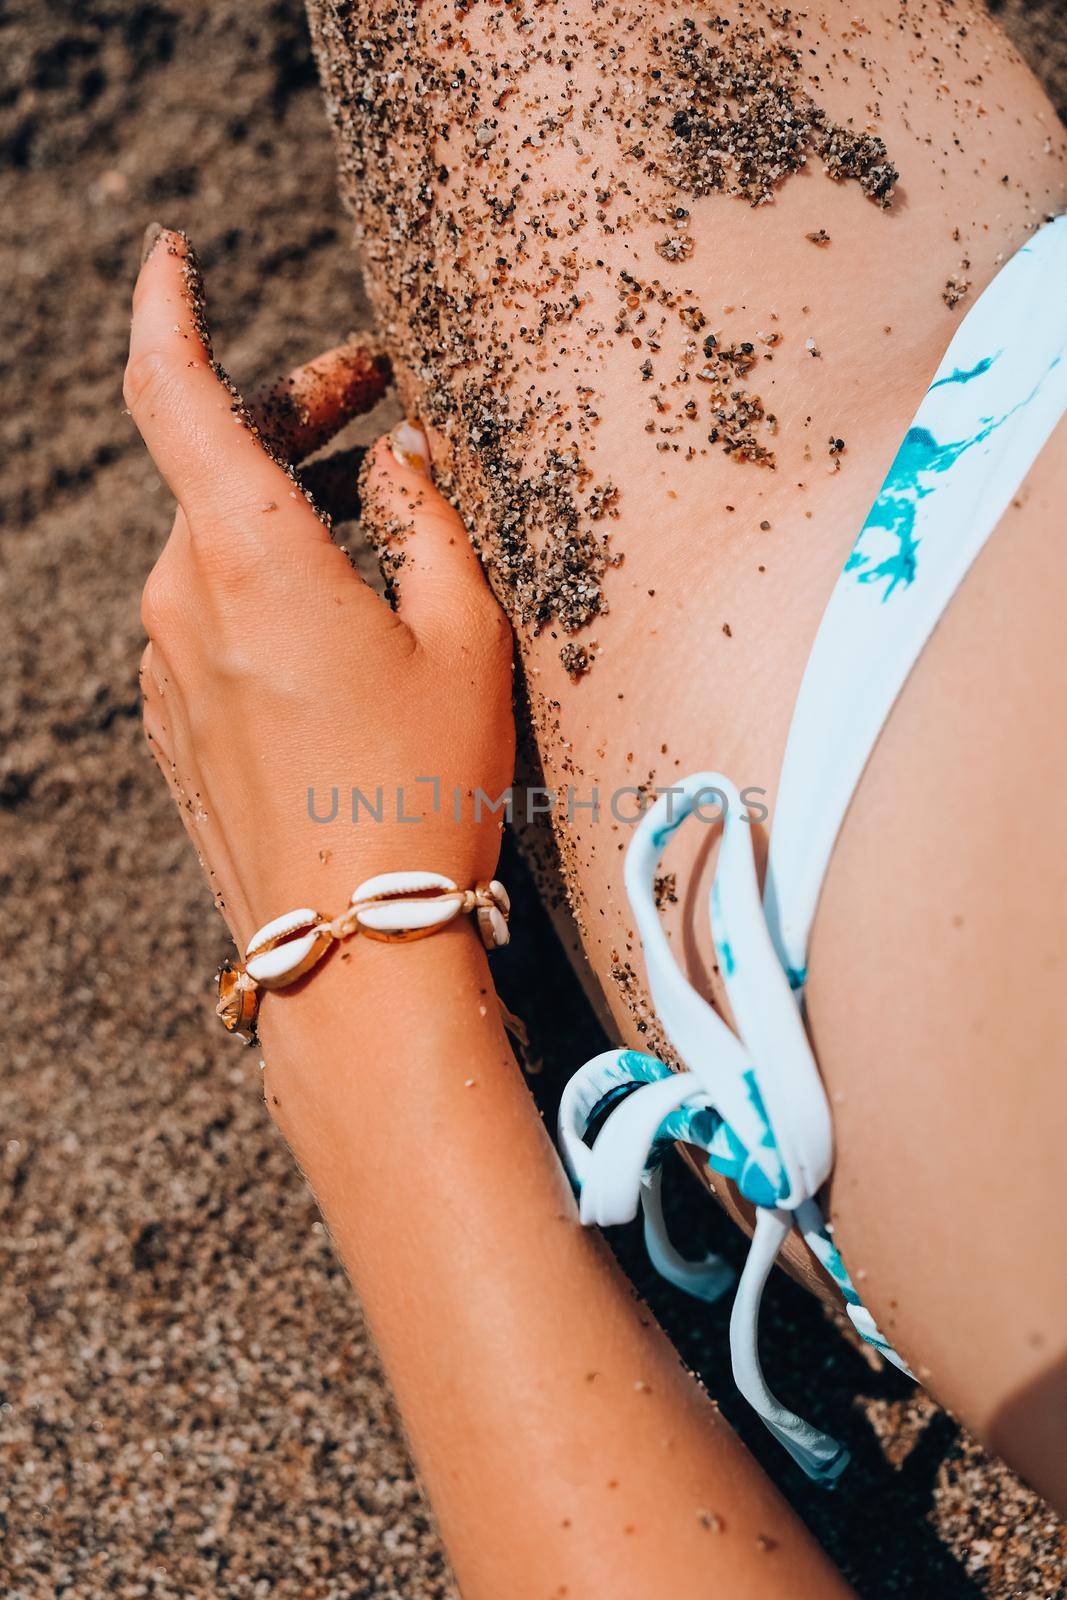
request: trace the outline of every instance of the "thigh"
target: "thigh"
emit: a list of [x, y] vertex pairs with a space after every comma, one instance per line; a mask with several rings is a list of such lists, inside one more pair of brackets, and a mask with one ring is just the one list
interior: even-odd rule
[[[903, 26], [895, 4], [855, 11], [833, 0], [815, 21], [759, 8], [725, 7], [721, 23], [681, 8], [560, 0], [536, 7], [348, 6], [312, 0], [311, 17], [370, 286], [409, 407], [432, 426], [437, 473], [461, 506], [517, 630], [536, 753], [546, 784], [583, 802], [553, 819], [568, 898], [591, 971], [625, 1040], [656, 1045], [620, 869], [635, 795], [710, 765], [772, 795], [798, 681], [833, 579], [959, 317], [1041, 215], [1067, 201], [1062, 139], [1036, 83], [977, 8], [927, 9]], [[1050, 1195], [1046, 1156], [1029, 1164], [1024, 1186], [1004, 1167], [993, 1207], [956, 1208], [962, 1173], [990, 1174], [985, 1119], [1016, 1051], [984, 1057], [985, 1114], [952, 1121], [978, 1017], [998, 1046], [1017, 1023], [1005, 982], [986, 974], [978, 1013], [970, 1012], [986, 908], [1004, 820], [984, 796], [946, 821], [945, 800], [894, 814], [914, 894], [892, 893], [895, 960], [923, 949], [931, 911], [969, 892], [954, 942], [908, 973], [853, 937], [888, 858], [859, 830], [910, 750], [908, 716], [929, 705], [928, 742], [968, 759], [965, 788], [980, 786], [988, 750], [1005, 751], [1019, 714], [1003, 665], [990, 721], [950, 746], [943, 734], [971, 645], [952, 645], [1006, 540], [998, 533], [922, 662], [873, 763], [834, 859], [813, 953], [813, 1018], [835, 1101], [840, 1156], [833, 1211], [876, 1313], [969, 1421], [983, 1423], [1048, 1364], [1052, 1300], [1015, 1346], [994, 1278], [1014, 1236], [1017, 1277], [1036, 1278], [1040, 1265], [1025, 1240], [1036, 1194]], [[673, 866], [693, 890], [665, 909], [673, 940], [694, 979], [716, 994], [713, 958], [698, 927], [700, 864], [680, 837]], [[1036, 566], [1021, 588], [990, 589], [1007, 640], [1034, 604], [1054, 632], [1052, 592]], [[955, 1177], [931, 1204], [938, 1180], [913, 1097], [916, 1082], [936, 1102]], [[1051, 907], [1056, 882], [1034, 859], [1003, 905], [1035, 929], [1026, 893]], [[1021, 1074], [1047, 1084], [1051, 1017], [1031, 1026]], [[1048, 562], [1056, 558], [1040, 511], [1029, 503], [1012, 516]], [[1036, 708], [1025, 757], [1050, 762], [1053, 732]], [[942, 1029], [967, 1014], [946, 1066]]]
[[845, 1257], [867, 1275], [863, 1286], [879, 1323], [912, 1354], [921, 1379], [1060, 1504], [1067, 1495], [1063, 1442], [1067, 1419], [1067, 1278], [1059, 1198], [1067, 1124], [1067, 1046], [1063, 1002], [1067, 977], [1067, 859], [1062, 824], [1067, 778], [1067, 654], [1063, 642], [1067, 581], [1062, 509], [1067, 492], [1067, 425], [1062, 423], [937, 629], [886, 726], [842, 831], [819, 909], [812, 944], [810, 1016], [834, 1110], [838, 1154], [832, 1204]]

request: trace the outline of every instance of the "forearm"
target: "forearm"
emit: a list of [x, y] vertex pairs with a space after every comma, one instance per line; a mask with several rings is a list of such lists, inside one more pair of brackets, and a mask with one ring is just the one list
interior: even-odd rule
[[298, 995], [281, 997], [265, 1007], [266, 1101], [316, 1194], [369, 1318], [467, 1599], [513, 1595], [649, 1594], [667, 1581], [672, 1595], [708, 1594], [710, 1582], [743, 1580], [748, 1594], [844, 1593], [846, 1588], [687, 1372], [596, 1236], [581, 1229], [564, 1175], [506, 1043], [484, 955], [469, 927], [398, 950], [361, 942], [347, 962], [335, 961]]
[[[268, 1103], [313, 1184], [369, 1315], [468, 1598], [654, 1594], [707, 1595], [710, 1576], [736, 1582], [750, 1595], [840, 1593], [840, 1582], [688, 1377], [603, 1253], [579, 1229], [561, 1173], [502, 1036], [484, 953], [466, 917], [427, 941], [391, 948], [357, 937], [335, 950], [300, 988], [266, 996], [262, 1015]], [[146, 732], [241, 948], [264, 918], [313, 902], [335, 912], [362, 877], [410, 863], [411, 830], [380, 827], [367, 858], [362, 834], [327, 837], [303, 812], [304, 793], [324, 773], [360, 774], [392, 792], [431, 772], [466, 794], [499, 794], [513, 772], [511, 638], [455, 511], [433, 486], [426, 440], [412, 427], [371, 450], [362, 501], [403, 544], [394, 611], [366, 588], [252, 426], [234, 427], [234, 396], [210, 362], [196, 264], [182, 235], [156, 230], [135, 294], [126, 400], [181, 508], [143, 599], [150, 641], [142, 666]], [[426, 800], [420, 860], [464, 885], [482, 882], [496, 866], [500, 835], [493, 817], [450, 824]]]

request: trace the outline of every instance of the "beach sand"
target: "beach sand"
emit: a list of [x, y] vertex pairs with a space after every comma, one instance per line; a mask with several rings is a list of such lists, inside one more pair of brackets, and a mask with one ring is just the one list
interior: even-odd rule
[[[2, 34], [10, 90], [0, 108], [5, 167], [3, 590], [6, 620], [0, 635], [0, 867], [4, 1004], [0, 1013], [0, 1589], [8, 1597], [184, 1596], [439, 1600], [456, 1593], [368, 1337], [305, 1186], [260, 1106], [257, 1055], [223, 1036], [211, 1015], [211, 976], [228, 942], [140, 735], [138, 591], [169, 527], [170, 502], [121, 407], [120, 383], [138, 241], [150, 218], [189, 229], [207, 270], [217, 350], [248, 387], [335, 342], [367, 320], [301, 9], [295, 0], [180, 8], [106, 0], [62, 9], [15, 1]], [[618, 1248], [690, 1363], [865, 1596], [1051, 1597], [1063, 1594], [1064, 1532], [1049, 1510], [896, 1372], [881, 1370], [784, 1279], [769, 1291], [764, 1339], [773, 1381], [850, 1442], [855, 1465], [833, 1497], [808, 1487], [733, 1395], [726, 1369], [726, 1310], [700, 1311], [651, 1279], [633, 1230], [619, 1230]], [[515, 944], [501, 961], [505, 998], [526, 1016], [553, 1019], [532, 1041], [538, 1092], [550, 1111], [554, 1085], [602, 1041], [511, 851], [503, 875], [519, 884]], [[1036, 10], [1014, 0], [999, 13], [1040, 71], [1067, 100], [1067, 32], [1054, 4]], [[740, 1241], [679, 1171], [670, 1187], [691, 1231], [737, 1258]], [[541, 1005], [517, 975], [537, 967], [553, 1000]], [[392, 416], [386, 403], [351, 436], [369, 440]]]

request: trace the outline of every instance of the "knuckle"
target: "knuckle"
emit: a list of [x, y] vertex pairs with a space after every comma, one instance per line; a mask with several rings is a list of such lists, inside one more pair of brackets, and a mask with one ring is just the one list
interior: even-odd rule
[[123, 395], [126, 406], [133, 413], [159, 395], [166, 386], [168, 371], [167, 363], [161, 352], [149, 350], [130, 357], [126, 365], [123, 381]]
[[158, 563], [146, 579], [141, 600], [141, 619], [144, 630], [150, 639], [158, 638], [166, 632], [175, 610], [175, 595], [173, 585]]

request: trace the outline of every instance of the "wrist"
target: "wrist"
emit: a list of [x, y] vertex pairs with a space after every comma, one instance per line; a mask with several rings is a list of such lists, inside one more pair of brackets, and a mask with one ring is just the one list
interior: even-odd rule
[[474, 917], [483, 946], [491, 950], [508, 944], [509, 897], [503, 885], [494, 878], [464, 888], [446, 875], [422, 870], [400, 870], [373, 875], [355, 887], [347, 907], [331, 918], [309, 907], [295, 907], [260, 926], [247, 941], [243, 962], [225, 964], [219, 972], [217, 1014], [228, 1031], [254, 1038], [263, 994], [296, 989], [339, 944], [344, 946], [340, 960], [351, 959], [350, 941], [357, 939], [395, 946], [411, 944], [439, 934], [457, 919]]
[[264, 1095], [268, 1111], [324, 1207], [335, 1190], [369, 1203], [378, 1177], [395, 1160], [398, 1145], [417, 1163], [421, 1138], [431, 1129], [453, 1137], [469, 1116], [498, 1121], [491, 1107], [514, 1094], [519, 1075], [502, 1023], [485, 950], [474, 927], [467, 921], [414, 944], [391, 946], [356, 940], [349, 960], [342, 961], [340, 949], [298, 992], [267, 996], [263, 1009]]
[[258, 1022], [268, 1078], [323, 1091], [340, 1072], [347, 1077], [405, 1070], [442, 1058], [458, 1059], [457, 1044], [476, 1035], [502, 1031], [487, 952], [472, 919], [464, 917], [429, 938], [398, 946], [356, 937], [338, 946], [296, 987], [265, 994]]

